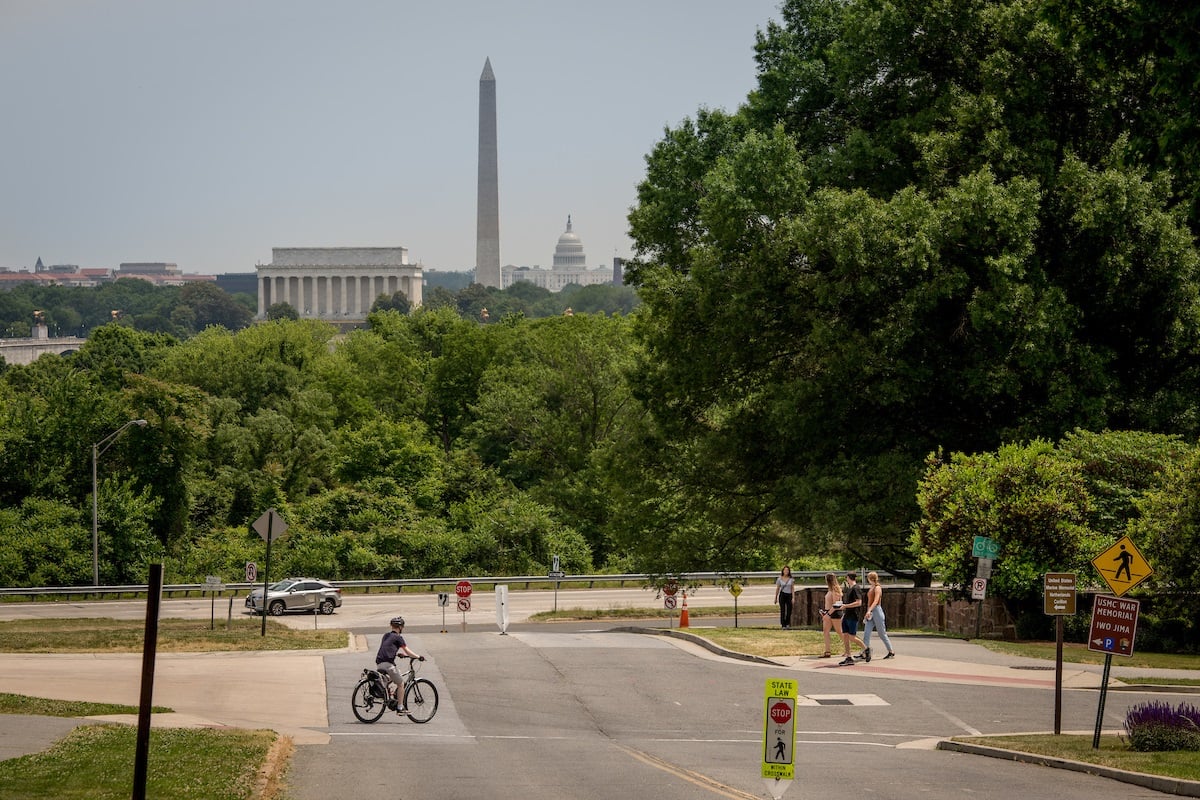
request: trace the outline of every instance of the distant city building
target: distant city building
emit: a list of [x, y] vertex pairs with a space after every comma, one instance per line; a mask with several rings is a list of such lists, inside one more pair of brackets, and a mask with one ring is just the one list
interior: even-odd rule
[[212, 275], [184, 274], [180, 269], [177, 264], [168, 262], [122, 262], [117, 271], [112, 275], [113, 279], [130, 278], [144, 280], [158, 286], [181, 286], [187, 283], [198, 282], [215, 282], [216, 278]]
[[574, 284], [581, 286], [608, 284], [613, 282], [612, 272], [606, 268], [587, 269], [583, 245], [578, 235], [574, 233], [570, 216], [568, 216], [566, 231], [559, 237], [552, 261], [552, 268], [505, 266], [502, 271], [503, 288], [507, 288], [517, 281], [526, 281], [552, 292], [560, 292], [565, 286]]
[[272, 263], [256, 267], [258, 279], [258, 319], [265, 319], [267, 311], [272, 305], [287, 303], [302, 317], [335, 322], [362, 322], [379, 296], [402, 292], [414, 308], [422, 303], [422, 266], [408, 263], [408, 250], [403, 247], [380, 247], [376, 248], [273, 248]]

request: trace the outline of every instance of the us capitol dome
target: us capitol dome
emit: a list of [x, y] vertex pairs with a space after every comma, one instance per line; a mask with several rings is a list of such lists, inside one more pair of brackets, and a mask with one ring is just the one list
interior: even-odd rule
[[561, 291], [566, 285], [574, 284], [582, 286], [613, 283], [612, 271], [604, 267], [587, 269], [587, 259], [581, 239], [573, 230], [571, 218], [568, 214], [566, 228], [558, 239], [552, 261], [552, 268], [506, 266], [502, 268], [502, 288], [507, 288], [517, 281], [527, 281], [553, 292]]

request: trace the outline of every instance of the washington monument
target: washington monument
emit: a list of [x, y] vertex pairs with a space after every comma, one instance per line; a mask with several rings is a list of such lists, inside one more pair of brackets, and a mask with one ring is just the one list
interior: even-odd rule
[[475, 282], [485, 286], [502, 288], [499, 246], [498, 176], [496, 98], [496, 84], [489, 57], [485, 62], [479, 85], [478, 189], [477, 210], [477, 250], [475, 274]]

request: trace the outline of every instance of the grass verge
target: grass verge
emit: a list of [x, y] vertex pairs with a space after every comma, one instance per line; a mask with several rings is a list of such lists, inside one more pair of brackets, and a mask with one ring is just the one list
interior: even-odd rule
[[[809, 629], [799, 629], [783, 630], [778, 628], [740, 627], [736, 628], [688, 628], [686, 632], [704, 638], [727, 650], [768, 658], [791, 656], [819, 656], [825, 651], [824, 637], [820, 631]], [[842, 647], [840, 636], [832, 641], [832, 652], [836, 655], [841, 655]]]
[[[266, 636], [262, 635], [262, 619], [234, 619], [228, 630], [222, 621], [212, 631], [208, 620], [161, 619], [158, 626], [157, 649], [158, 653], [338, 649], [347, 646], [348, 634], [343, 630], [294, 630], [272, 619], [267, 620]], [[0, 622], [0, 652], [45, 653], [125, 653], [142, 651], [144, 639], [144, 620], [93, 619], [21, 620]]]
[[[1113, 657], [1113, 665], [1123, 667], [1166, 669], [1200, 669], [1200, 656], [1166, 653], [1136, 652], [1130, 657]], [[1010, 642], [1006, 641], [977, 639], [973, 642], [993, 651], [1013, 655], [1054, 661], [1056, 657], [1056, 643], [1039, 641]], [[1106, 655], [1088, 650], [1086, 644], [1064, 643], [1063, 654], [1063, 663], [1074, 663], [1100, 665], [1104, 663]]]
[[[66, 717], [80, 717], [125, 714], [137, 714], [139, 708], [120, 704], [101, 703], [59, 700], [4, 693], [0, 693], [0, 714], [9, 714]], [[173, 710], [166, 707], [152, 706], [152, 713], [168, 713]]]
[[[263, 797], [259, 781], [260, 772], [277, 737], [274, 732], [260, 730], [156, 729], [150, 738], [147, 763], [147, 796], [185, 800], [238, 800]], [[129, 725], [82, 725], [46, 751], [0, 762], [0, 800], [124, 800], [132, 795], [136, 728]]]
[[1200, 781], [1200, 751], [1146, 752], [1133, 751], [1117, 736], [1101, 736], [1099, 749], [1092, 749], [1092, 736], [1043, 734], [1037, 735], [973, 737], [956, 737], [953, 741], [962, 742], [1087, 763], [1112, 768], [1185, 780]]

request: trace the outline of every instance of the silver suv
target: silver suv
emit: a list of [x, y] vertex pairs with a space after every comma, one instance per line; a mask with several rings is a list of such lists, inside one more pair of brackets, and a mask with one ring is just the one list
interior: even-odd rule
[[[323, 580], [308, 578], [289, 578], [268, 586], [266, 607], [271, 615], [279, 616], [288, 611], [311, 611], [329, 615], [342, 605], [341, 589]], [[257, 613], [263, 613], [263, 588], [256, 588], [249, 593], [245, 601], [245, 606]]]

